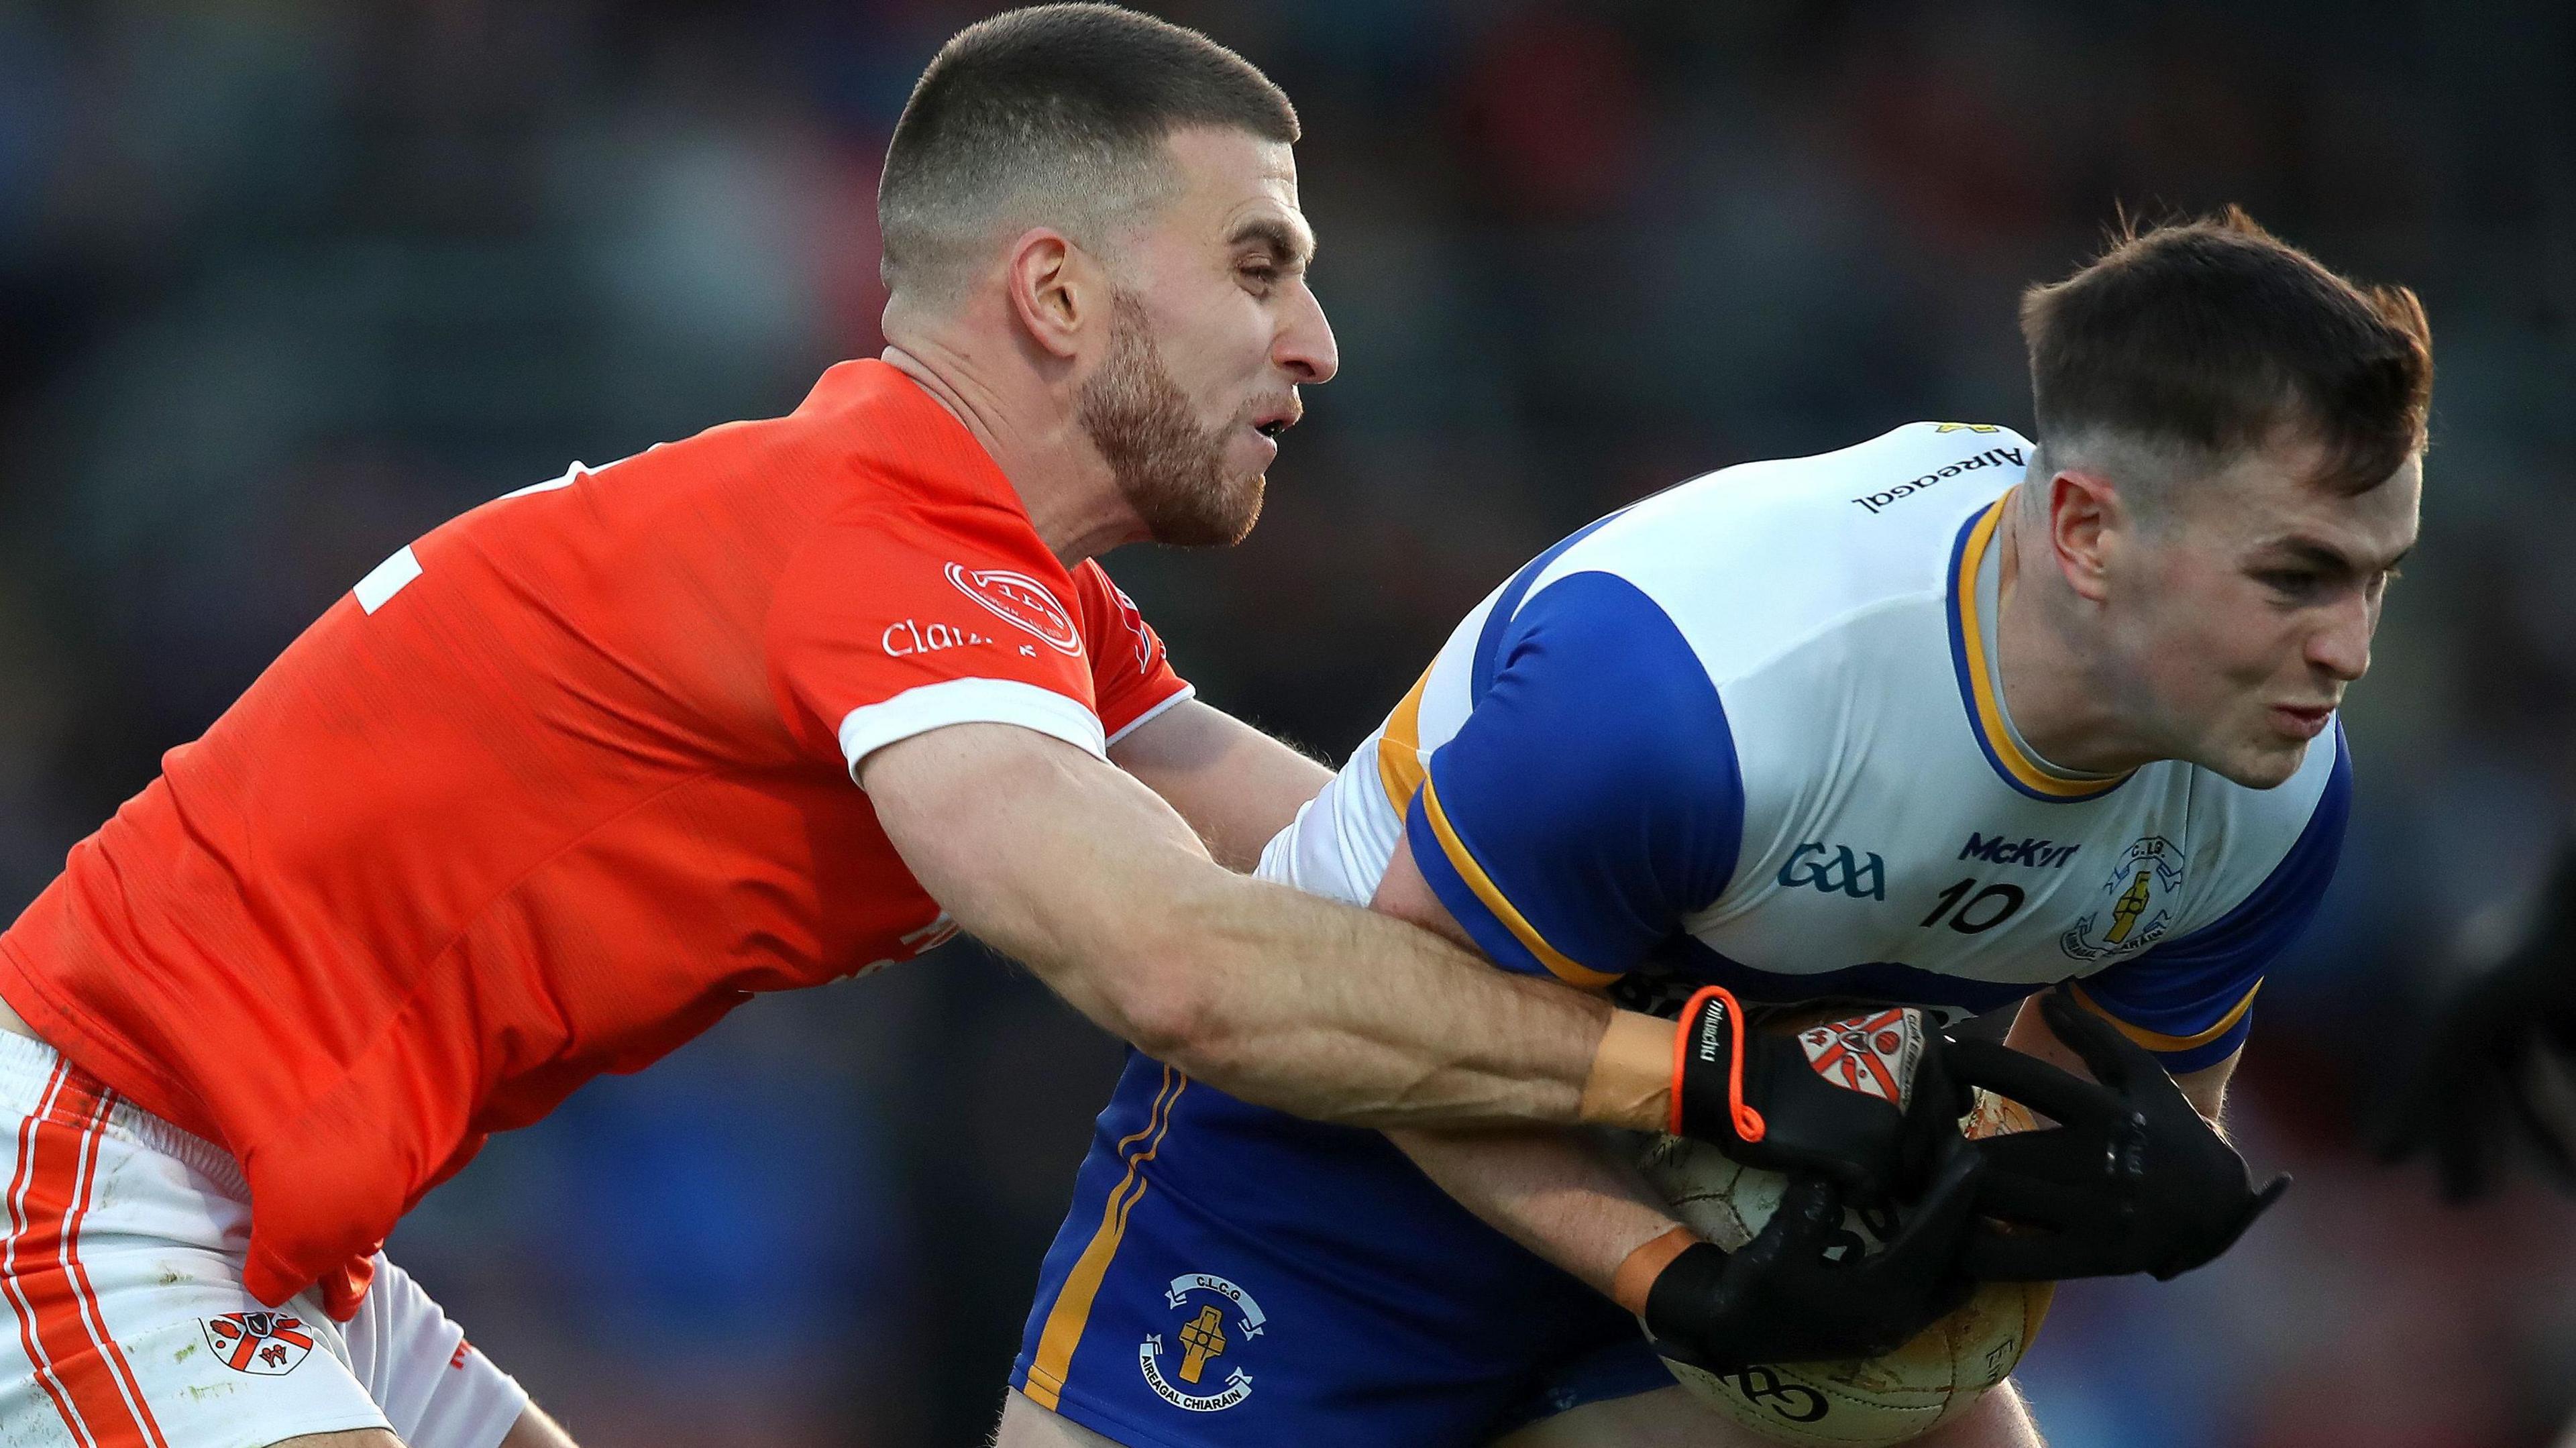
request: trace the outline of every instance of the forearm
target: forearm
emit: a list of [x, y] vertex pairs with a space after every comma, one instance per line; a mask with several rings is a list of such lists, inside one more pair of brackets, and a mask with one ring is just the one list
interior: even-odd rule
[[1024, 963], [1089, 1018], [1221, 1090], [1298, 1115], [1369, 1126], [1508, 1121], [1656, 1126], [1668, 1112], [1673, 1026], [1613, 1011], [1604, 1002], [1557, 984], [1510, 975], [1418, 927], [1220, 869], [1177, 814], [1136, 780], [1062, 743], [1001, 724], [943, 728], [870, 755], [862, 776], [888, 833], [924, 887], [966, 930]]
[[[1619, 1269], [1638, 1249], [1672, 1232], [1679, 1226], [1636, 1173], [1579, 1134], [1555, 1129], [1504, 1128], [1491, 1130], [1394, 1130], [1387, 1134], [1441, 1188], [1491, 1226], [1605, 1295], [1638, 1297], [1618, 1284]], [[1639, 1311], [1643, 1300], [1621, 1303]]]
[[1333, 779], [1330, 768], [1277, 739], [1195, 699], [1176, 706], [1144, 725], [1111, 750], [1112, 761], [1155, 791], [1186, 820], [1218, 863], [1243, 872], [1255, 868], [1266, 844]]
[[1511, 1121], [1656, 1128], [1668, 1113], [1672, 1027], [1556, 984], [1505, 973], [1424, 930], [1262, 882], [1239, 880], [1190, 894], [1171, 912], [1166, 949], [1191, 959], [1186, 1018], [1167, 1024], [1157, 1054], [1232, 1094], [1304, 1116], [1377, 1127]]

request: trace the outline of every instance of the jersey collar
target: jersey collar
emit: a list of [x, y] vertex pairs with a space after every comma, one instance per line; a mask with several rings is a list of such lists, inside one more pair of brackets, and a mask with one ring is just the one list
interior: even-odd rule
[[2005, 715], [1988, 656], [1993, 622], [1981, 617], [1978, 590], [1979, 573], [2013, 490], [2009, 490], [1963, 524], [1954, 544], [1948, 575], [1946, 608], [1953, 663], [1967, 721], [1990, 765], [2007, 784], [2026, 796], [2044, 801], [2070, 803], [2100, 798], [2118, 788], [2134, 771], [2109, 778], [2069, 776], [2048, 767], [2020, 744]]

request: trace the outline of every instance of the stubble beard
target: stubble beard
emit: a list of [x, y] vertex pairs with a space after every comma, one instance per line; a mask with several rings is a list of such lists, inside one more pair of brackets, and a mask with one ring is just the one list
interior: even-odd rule
[[1225, 546], [1240, 542], [1258, 521], [1266, 483], [1263, 474], [1239, 475], [1229, 470], [1226, 457], [1234, 421], [1211, 430], [1200, 427], [1187, 398], [1159, 356], [1142, 303], [1127, 292], [1113, 293], [1113, 327], [1109, 354], [1078, 395], [1075, 419], [1109, 466], [1117, 487], [1154, 541], [1175, 546]]

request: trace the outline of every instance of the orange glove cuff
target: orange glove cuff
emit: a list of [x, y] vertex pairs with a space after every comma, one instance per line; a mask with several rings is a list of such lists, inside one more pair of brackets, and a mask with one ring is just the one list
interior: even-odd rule
[[1700, 1239], [1687, 1228], [1677, 1226], [1632, 1251], [1616, 1269], [1609, 1294], [1622, 1308], [1642, 1318], [1653, 1283], [1672, 1262]]
[[1584, 1124], [1640, 1131], [1663, 1131], [1669, 1118], [1676, 1034], [1675, 1024], [1643, 1013], [1616, 1010], [1595, 1052], [1581, 1098], [1578, 1117]]

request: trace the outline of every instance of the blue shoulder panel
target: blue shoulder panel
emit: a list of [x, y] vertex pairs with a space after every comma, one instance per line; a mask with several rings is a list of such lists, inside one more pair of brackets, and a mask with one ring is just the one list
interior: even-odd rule
[[1417, 866], [1454, 917], [1498, 964], [1591, 987], [1605, 984], [1673, 934], [1681, 918], [1717, 897], [1733, 876], [1742, 828], [1743, 794], [1731, 733], [1718, 694], [1699, 659], [1663, 610], [1625, 578], [1582, 571], [1542, 588], [1495, 633], [1494, 672], [1458, 733], [1431, 756], [1427, 781], [1407, 812], [1407, 831]]
[[2240, 1048], [2250, 1031], [2252, 1002], [2263, 973], [2311, 921], [2336, 869], [2349, 813], [2352, 785], [2348, 749], [2338, 720], [2333, 770], [2307, 825], [2285, 856], [2255, 891], [2221, 919], [2076, 983], [2077, 994], [2155, 1050], [2169, 1069], [2179, 1074], [2219, 1063]]

